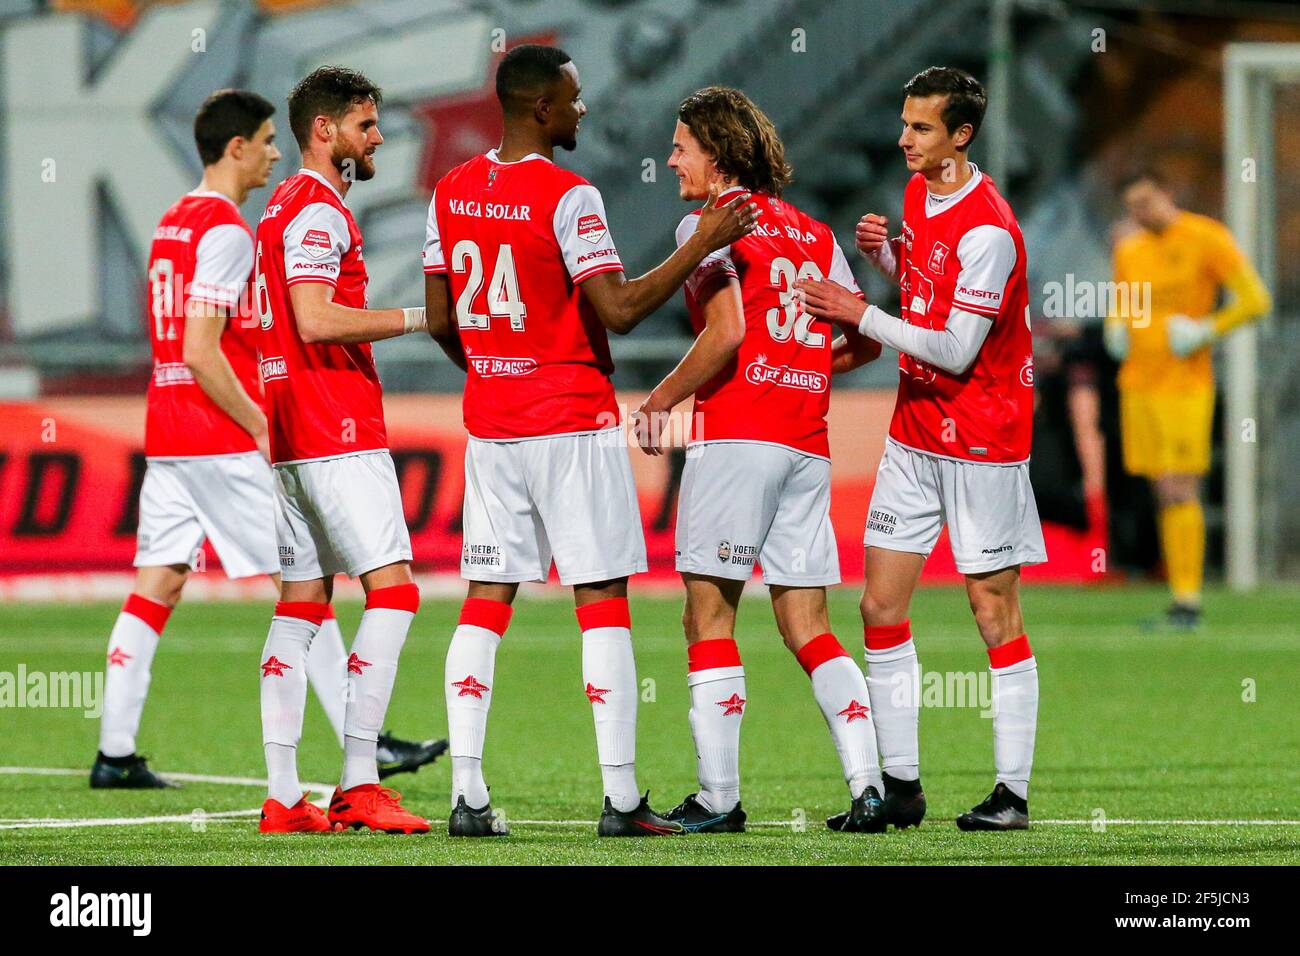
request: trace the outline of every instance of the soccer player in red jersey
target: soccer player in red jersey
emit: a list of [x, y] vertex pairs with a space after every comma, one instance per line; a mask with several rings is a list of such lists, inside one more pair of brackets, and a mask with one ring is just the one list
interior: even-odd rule
[[682, 832], [682, 827], [655, 814], [638, 791], [634, 762], [638, 688], [631, 639], [626, 578], [647, 569], [644, 540], [628, 453], [614, 394], [607, 330], [625, 334], [673, 295], [707, 253], [739, 238], [751, 228], [755, 211], [739, 198], [726, 208], [711, 200], [701, 216], [697, 236], [657, 268], [637, 279], [626, 280], [597, 188], [551, 161], [556, 147], [573, 150], [584, 108], [577, 70], [567, 54], [553, 47], [526, 44], [509, 51], [498, 68], [496, 87], [505, 118], [502, 146], [453, 169], [438, 183], [430, 207], [424, 256], [430, 331], [467, 370], [463, 417], [470, 436], [466, 452], [462, 570], [469, 591], [446, 658], [445, 685], [453, 766], [451, 836], [491, 836], [506, 832], [489, 805], [481, 760], [497, 648], [507, 627], [520, 581], [545, 581], [553, 559], [563, 584], [572, 586], [583, 642], [582, 691], [592, 707], [605, 799], [597, 833], [613, 837]]
[[[427, 832], [427, 821], [403, 809], [396, 792], [378, 785], [377, 741], [390, 698], [400, 652], [420, 600], [410, 569], [411, 551], [396, 475], [387, 444], [380, 385], [369, 343], [424, 329], [424, 308], [369, 309], [361, 233], [343, 198], [354, 183], [375, 175], [374, 152], [383, 141], [377, 125], [381, 91], [361, 74], [338, 67], [322, 67], [303, 79], [289, 95], [289, 121], [303, 157], [303, 168], [275, 188], [257, 230], [255, 296], [262, 329], [261, 363], [270, 423], [270, 453], [276, 476], [276, 521], [282, 589], [261, 659], [261, 694], [264, 748], [269, 774], [269, 795], [263, 809], [262, 832], [319, 831], [348, 826], [403, 833]], [[326, 815], [306, 801], [298, 782], [296, 758], [305, 705], [307, 652], [326, 615], [336, 573], [359, 577], [367, 595], [363, 618], [346, 662], [349, 684], [345, 707], [343, 773]]]
[[[238, 210], [250, 190], [264, 185], [279, 154], [275, 144], [274, 105], [255, 93], [227, 88], [216, 92], [201, 105], [194, 120], [195, 141], [204, 169], [201, 184], [167, 210], [155, 231], [149, 257], [149, 330], [155, 365], [147, 397], [146, 468], [140, 496], [136, 583], [110, 635], [99, 751], [89, 777], [93, 788], [135, 789], [169, 786], [134, 749], [151, 679], [151, 666], [161, 633], [182, 592], [199, 548], [209, 538], [229, 578], [270, 573], [279, 587], [274, 521], [273, 476], [266, 460], [268, 435], [256, 354], [257, 323], [251, 307], [253, 236]], [[347, 655], [331, 610], [308, 658], [307, 675], [342, 746]], [[435, 759], [445, 748], [445, 741], [409, 742], [385, 735], [381, 740], [382, 773], [410, 770]]]
[[[680, 106], [669, 165], [677, 174], [681, 199], [698, 200], [720, 185], [723, 198], [747, 190], [761, 213], [755, 232], [707, 256], [686, 282], [685, 295], [697, 339], [679, 365], [653, 390], [641, 408], [643, 450], [660, 455], [662, 426], [672, 408], [693, 394], [695, 399], [676, 524], [676, 566], [687, 588], [684, 614], [691, 704], [689, 719], [695, 742], [700, 788], [666, 816], [693, 832], [738, 832], [744, 829], [739, 770], [740, 725], [749, 695], [734, 633], [738, 603], [756, 562], [761, 564], [781, 637], [810, 677], [812, 691], [830, 730], [853, 801], [843, 830], [883, 830], [882, 781], [864, 674], [831, 632], [824, 588], [840, 582], [837, 546], [830, 517], [830, 463], [826, 421], [831, 374], [851, 370], [878, 356], [880, 347], [851, 329], [834, 342], [833, 327], [801, 310], [793, 289], [798, 278], [826, 276], [855, 292], [857, 285], [831, 229], [780, 198], [793, 173], [770, 119], [740, 91], [714, 86], [690, 95]], [[683, 218], [676, 233], [679, 245], [689, 241], [700, 221], [697, 210]]]
[[987, 175], [967, 160], [967, 151], [983, 119], [987, 96], [977, 80], [960, 70], [932, 66], [906, 83], [900, 144], [912, 176], [904, 195], [901, 236], [889, 239], [884, 216], [866, 215], [857, 226], [857, 248], [884, 273], [900, 283], [903, 317], [892, 316], [830, 280], [799, 282], [809, 311], [899, 350], [900, 388], [870, 507], [866, 532], [866, 582], [862, 605], [871, 696], [884, 771], [886, 817], [897, 826], [918, 824], [924, 813], [917, 744], [919, 669], [908, 617], [911, 596], [926, 558], [945, 523], [979, 631], [987, 648], [992, 679], [995, 786], [988, 798], [956, 821], [963, 830], [1018, 830], [1028, 827], [1027, 796], [1037, 720], [1038, 674], [1025, 631], [1019, 600], [1020, 566], [1047, 560], [1028, 468], [1033, 409], [1033, 368], [1024, 241], [1012, 210]]

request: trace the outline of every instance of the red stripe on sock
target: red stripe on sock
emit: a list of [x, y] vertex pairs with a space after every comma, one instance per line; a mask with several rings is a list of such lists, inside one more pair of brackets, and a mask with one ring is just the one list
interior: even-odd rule
[[404, 584], [375, 589], [367, 594], [365, 606], [365, 610], [378, 609], [391, 609], [409, 612], [413, 614], [418, 612], [420, 601], [420, 595], [418, 585], [412, 582]]
[[509, 625], [513, 611], [511, 605], [490, 599], [474, 598], [466, 598], [462, 606], [458, 624], [486, 628], [499, 636], [503, 636]]
[[865, 625], [864, 630], [864, 640], [867, 650], [877, 651], [889, 649], [900, 645], [911, 639], [910, 624], [910, 619], [896, 625]]
[[330, 620], [335, 619], [335, 612], [331, 604], [327, 604], [324, 615], [324, 620]]
[[733, 638], [708, 639], [707, 640], [688, 645], [688, 671], [693, 673], [699, 671], [717, 668], [742, 666], [736, 642]]
[[585, 631], [597, 628], [610, 627], [617, 627], [630, 629], [631, 625], [629, 606], [626, 598], [612, 598], [578, 607], [575, 610], [581, 630]]
[[1003, 668], [1029, 659], [1032, 655], [1027, 635], [1022, 635], [1017, 638], [1000, 646], [987, 649], [991, 668]]
[[275, 616], [296, 618], [308, 621], [319, 626], [324, 620], [329, 609], [329, 604], [322, 602], [311, 602], [303, 601], [293, 602], [281, 601], [276, 603], [274, 612]]
[[849, 656], [833, 634], [828, 632], [815, 637], [801, 648], [796, 655], [798, 662], [809, 675], [822, 664], [836, 658]]
[[171, 611], [166, 605], [133, 592], [125, 600], [122, 611], [138, 618], [161, 636]]

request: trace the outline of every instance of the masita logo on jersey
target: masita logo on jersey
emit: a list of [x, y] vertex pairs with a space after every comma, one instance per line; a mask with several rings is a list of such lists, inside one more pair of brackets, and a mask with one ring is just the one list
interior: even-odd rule
[[804, 390], [814, 394], [819, 394], [827, 391], [829, 380], [825, 374], [815, 371], [792, 368], [786, 365], [774, 366], [766, 364], [766, 356], [760, 355], [746, 368], [746, 378], [750, 383], [758, 385], [773, 384], [777, 386]]
[[467, 356], [468, 363], [480, 377], [517, 377], [530, 375], [537, 370], [538, 364], [535, 358], [528, 357]]
[[599, 242], [607, 233], [606, 227], [599, 215], [593, 214], [580, 216], [577, 223], [577, 234], [580, 239], [592, 244]]

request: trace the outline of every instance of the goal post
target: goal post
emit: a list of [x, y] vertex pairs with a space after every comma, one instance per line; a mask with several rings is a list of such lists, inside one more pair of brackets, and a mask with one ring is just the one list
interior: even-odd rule
[[[1277, 291], [1276, 153], [1273, 140], [1275, 91], [1280, 84], [1300, 82], [1300, 43], [1229, 43], [1224, 50], [1224, 164], [1226, 221], [1248, 259], [1257, 268], [1271, 292]], [[1231, 590], [1242, 591], [1257, 588], [1261, 577], [1261, 554], [1272, 555], [1276, 542], [1261, 539], [1261, 493], [1265, 485], [1261, 462], [1259, 370], [1261, 340], [1265, 331], [1257, 322], [1230, 334], [1224, 347], [1225, 439], [1225, 480], [1224, 493], [1226, 581]]]

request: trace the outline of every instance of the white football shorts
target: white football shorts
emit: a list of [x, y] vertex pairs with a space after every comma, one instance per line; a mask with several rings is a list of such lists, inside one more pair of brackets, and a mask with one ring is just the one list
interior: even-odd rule
[[692, 444], [688, 447], [679, 498], [676, 532], [676, 563], [677, 571], [738, 580], [749, 580], [756, 560], [761, 565], [765, 584], [797, 587], [821, 587], [841, 582], [836, 541], [830, 515], [830, 461], [775, 444], [719, 441]]
[[305, 581], [345, 573], [352, 577], [401, 561], [410, 561], [413, 556], [395, 468], [389, 450], [379, 449], [342, 457], [276, 465], [276, 526], [279, 548], [279, 568], [284, 581]]
[[624, 429], [617, 427], [599, 431], [510, 441], [487, 441], [470, 437], [466, 446], [461, 576], [470, 581], [509, 583], [546, 580], [553, 560], [563, 585], [592, 583], [625, 577], [648, 570], [645, 543]]
[[882, 456], [871, 501], [864, 540], [865, 546], [929, 555], [946, 523], [958, 571], [964, 574], [976, 574], [1048, 560], [1027, 462], [1006, 465], [961, 460], [926, 454], [888, 439]]
[[279, 569], [276, 552], [272, 470], [259, 453], [255, 452], [187, 458], [149, 458], [140, 493], [135, 567], [194, 565], [195, 555], [206, 539], [211, 541], [226, 575], [232, 579], [274, 573]]

